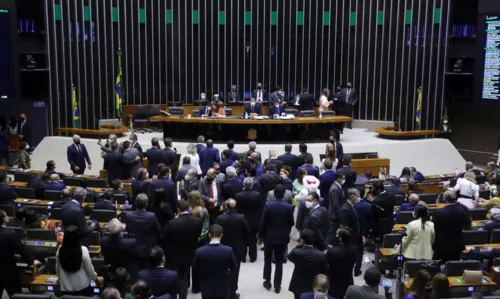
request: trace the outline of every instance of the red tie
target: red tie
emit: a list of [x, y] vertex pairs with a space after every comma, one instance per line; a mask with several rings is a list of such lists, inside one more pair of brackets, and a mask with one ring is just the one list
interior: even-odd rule
[[[211, 182], [210, 187], [210, 198], [214, 198], [214, 194], [213, 185]], [[215, 203], [210, 203], [210, 207], [213, 208], [215, 207]]]

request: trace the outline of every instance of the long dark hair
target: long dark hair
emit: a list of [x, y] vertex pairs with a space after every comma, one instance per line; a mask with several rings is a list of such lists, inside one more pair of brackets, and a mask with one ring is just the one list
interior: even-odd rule
[[451, 296], [451, 291], [448, 279], [446, 275], [441, 273], [436, 273], [438, 274], [435, 274], [432, 280], [432, 291], [431, 298], [450, 298]]
[[409, 167], [404, 167], [402, 170], [402, 172], [400, 176], [401, 177], [399, 178], [404, 177], [409, 179], [411, 176], [411, 172]]
[[426, 289], [427, 283], [431, 280], [431, 276], [427, 270], [419, 270], [415, 275], [412, 283], [409, 289], [409, 294], [415, 295], [419, 297], [420, 299], [425, 298], [426, 298]]
[[161, 225], [174, 218], [174, 214], [173, 209], [168, 203], [167, 197], [166, 193], [163, 188], [154, 190], [153, 200], [151, 204], [150, 210], [155, 213], [160, 224]]
[[122, 296], [130, 291], [130, 275], [126, 269], [122, 267], [119, 267], [112, 273], [110, 278], [112, 278], [110, 284], [110, 285], [114, 287], [119, 291]]
[[78, 271], [81, 267], [82, 261], [82, 252], [79, 232], [77, 226], [70, 226], [65, 229], [63, 241], [61, 246], [59, 249], [59, 263], [61, 266], [61, 268], [67, 272], [74, 273]]
[[430, 218], [426, 207], [422, 205], [419, 205], [417, 204], [414, 209], [415, 217], [417, 219], [421, 219], [422, 223], [422, 229], [425, 230], [425, 225], [426, 221], [430, 221]]

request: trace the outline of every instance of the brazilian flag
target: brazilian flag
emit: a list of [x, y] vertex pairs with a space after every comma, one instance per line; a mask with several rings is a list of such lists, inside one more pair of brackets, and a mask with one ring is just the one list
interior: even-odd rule
[[76, 95], [76, 88], [73, 84], [72, 89], [72, 102], [73, 110], [72, 108], [73, 124], [73, 128], [81, 128], [80, 119], [80, 115], [79, 108]]
[[122, 53], [120, 47], [117, 52], [118, 64], [118, 71], [116, 79], [115, 90], [115, 99], [117, 118], [121, 118], [122, 114], [123, 102], [123, 96], [122, 75], [122, 58], [121, 60]]
[[416, 112], [416, 123], [415, 130], [420, 130], [421, 128], [421, 114], [422, 96], [423, 92], [421, 87], [417, 89], [418, 96]]

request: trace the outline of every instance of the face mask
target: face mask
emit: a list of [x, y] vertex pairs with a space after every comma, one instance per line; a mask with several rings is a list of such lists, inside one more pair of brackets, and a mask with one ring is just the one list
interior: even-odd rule
[[328, 294], [326, 293], [320, 292], [315, 290], [314, 293], [314, 299], [324, 299], [328, 298]]
[[312, 202], [308, 201], [305, 202], [305, 206], [307, 209], [311, 209], [313, 206]]
[[75, 144], [79, 145], [80, 143], [79, 139], [78, 141], [74, 141]]
[[356, 199], [356, 203], [362, 202], [360, 201], [363, 200], [359, 197]]
[[283, 180], [287, 180], [288, 178], [288, 176], [287, 175], [282, 173], [281, 175], [280, 173], [280, 175]]
[[279, 104], [275, 104], [275, 107], [278, 108], [279, 108]]
[[345, 183], [345, 179], [341, 181], [341, 185], [344, 185]]
[[236, 90], [236, 88], [233, 88], [232, 91], [235, 92]]
[[20, 117], [20, 122], [22, 122], [26, 119], [25, 118]]
[[216, 169], [216, 173], [217, 175], [221, 172], [220, 171], [219, 169]]
[[351, 85], [347, 85], [347, 88], [352, 88], [352, 86]]
[[443, 123], [446, 124], [449, 122], [446, 120], [444, 120]]
[[30, 147], [29, 144], [27, 144], [25, 148], [27, 151]]
[[205, 100], [204, 99], [207, 97], [205, 95], [201, 95], [201, 99]]
[[191, 181], [192, 179], [192, 177], [188, 175], [185, 175], [184, 179], [187, 181]]
[[209, 183], [213, 182], [214, 178], [207, 177], [208, 182], [211, 182]]

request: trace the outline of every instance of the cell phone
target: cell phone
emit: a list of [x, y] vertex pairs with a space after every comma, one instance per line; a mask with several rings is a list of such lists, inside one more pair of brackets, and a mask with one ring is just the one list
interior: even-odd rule
[[47, 291], [54, 291], [54, 290], [53, 286], [47, 286]]
[[39, 241], [35, 241], [34, 240], [33, 245], [41, 245], [41, 242]]
[[47, 282], [54, 283], [58, 281], [60, 279], [57, 277], [50, 277], [45, 281]]
[[381, 279], [380, 283], [379, 284], [380, 286], [387, 287], [392, 287], [392, 281], [388, 279]]
[[96, 285], [95, 281], [91, 281], [90, 284], [91, 287], [96, 287]]
[[468, 287], [468, 292], [473, 292], [474, 291], [474, 287], [470, 286], [472, 287]]
[[482, 283], [488, 283], [487, 279], [483, 278], [482, 281]]

